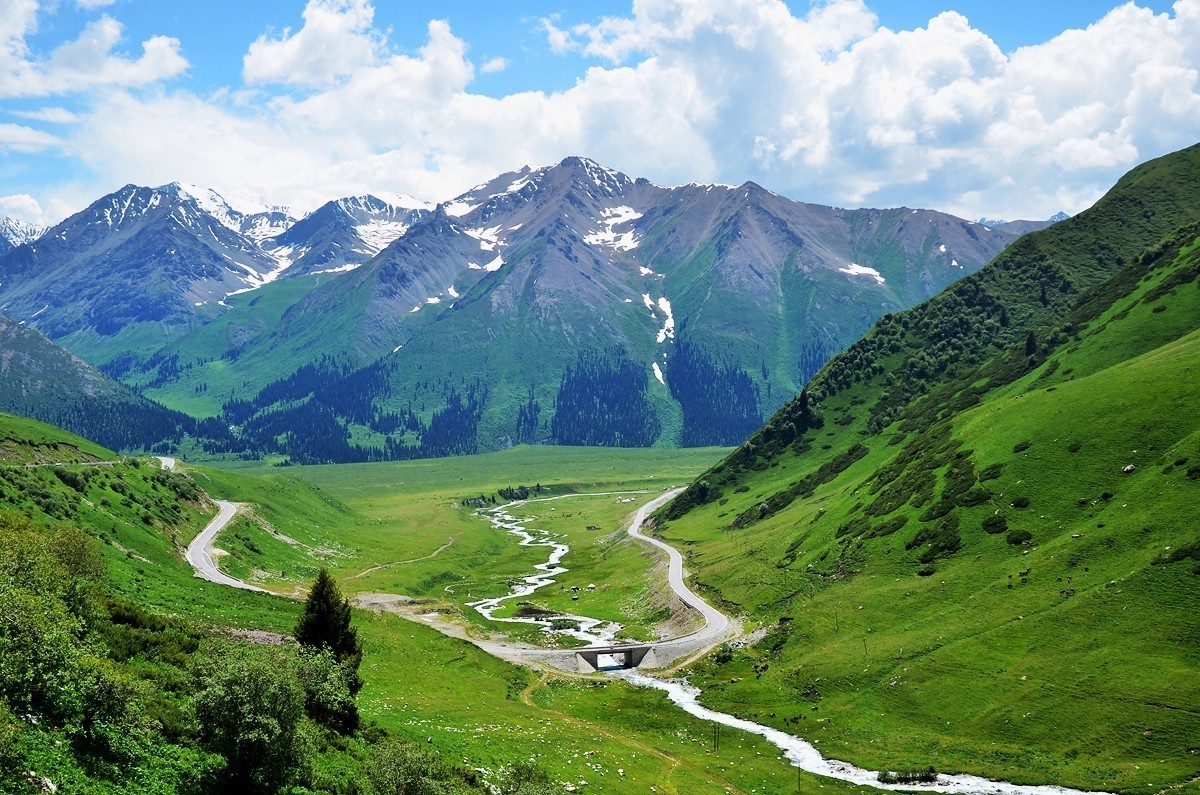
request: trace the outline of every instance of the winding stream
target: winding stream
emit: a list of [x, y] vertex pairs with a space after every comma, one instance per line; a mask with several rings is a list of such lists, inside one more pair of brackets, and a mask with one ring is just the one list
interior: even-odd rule
[[[699, 703], [701, 690], [686, 681], [654, 677], [637, 670], [616, 670], [605, 673], [634, 685], [664, 691], [674, 704], [694, 717], [758, 735], [777, 747], [791, 764], [810, 773], [884, 790], [903, 791], [930, 791], [968, 795], [1109, 795], [1101, 792], [1088, 792], [1052, 785], [1021, 785], [962, 774], [939, 774], [933, 783], [884, 784], [879, 781], [879, 772], [857, 767], [847, 763], [823, 757], [813, 744], [774, 728], [708, 708]], [[520, 537], [520, 546], [547, 546], [551, 551], [547, 561], [534, 567], [538, 571], [519, 579], [508, 595], [467, 603], [492, 621], [541, 625], [546, 633], [570, 635], [592, 646], [610, 646], [621, 624], [577, 615], [545, 617], [497, 617], [493, 614], [510, 600], [523, 598], [556, 581], [555, 577], [569, 571], [561, 563], [570, 548], [548, 531], [532, 529], [525, 524], [537, 520], [536, 516], [517, 519], [509, 510], [534, 502], [543, 502], [574, 496], [583, 497], [616, 495], [646, 492], [610, 492], [606, 493], [570, 495], [518, 502], [480, 512], [494, 527]], [[556, 618], [573, 620], [579, 624], [579, 630], [554, 630], [550, 622]]]
[[[524, 523], [535, 521], [538, 517], [532, 516], [517, 520], [508, 510], [532, 502], [549, 501], [571, 496], [614, 496], [631, 493], [642, 494], [646, 492], [617, 492], [588, 495], [564, 495], [557, 497], [517, 502], [482, 512], [483, 516], [496, 528], [518, 536], [520, 545], [549, 547], [551, 551], [547, 562], [533, 566], [538, 572], [523, 577], [511, 587], [511, 592], [504, 596], [467, 603], [491, 621], [540, 625], [547, 634], [571, 636], [591, 646], [609, 646], [622, 627], [619, 623], [577, 615], [556, 615], [552, 617], [498, 617], [494, 614], [508, 601], [527, 597], [539, 589], [557, 582], [555, 577], [569, 571], [559, 563], [569, 551], [569, 545], [557, 540], [549, 531], [530, 529]], [[579, 629], [553, 629], [551, 623], [553, 619], [575, 621]]]

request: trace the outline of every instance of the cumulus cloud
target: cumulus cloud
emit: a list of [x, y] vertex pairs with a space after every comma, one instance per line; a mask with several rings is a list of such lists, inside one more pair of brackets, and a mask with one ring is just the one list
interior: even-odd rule
[[372, 29], [374, 10], [368, 0], [310, 0], [303, 13], [304, 26], [295, 33], [285, 29], [280, 36], [273, 38], [263, 35], [251, 45], [243, 61], [243, 76], [248, 83], [281, 83], [312, 86], [326, 85], [376, 62], [382, 46], [382, 36]]
[[35, 0], [5, 0], [0, 18], [0, 98], [36, 97], [66, 94], [104, 87], [140, 87], [178, 75], [187, 69], [187, 62], [180, 53], [178, 39], [156, 35], [144, 41], [140, 57], [132, 58], [114, 51], [123, 38], [123, 26], [113, 18], [105, 16], [88, 24], [76, 39], [62, 44], [46, 57], [39, 57], [29, 48], [28, 37], [37, 30], [39, 3]]
[[[961, 14], [945, 11], [914, 30], [884, 29], [863, 0], [829, 0], [798, 16], [782, 0], [638, 0], [629, 14], [566, 27], [555, 17], [537, 22], [550, 50], [593, 60], [568, 90], [488, 96], [471, 89], [477, 73], [466, 43], [443, 21], [430, 21], [425, 45], [413, 53], [399, 53], [375, 25], [369, 0], [308, 0], [301, 29], [262, 36], [248, 47], [242, 71], [256, 101], [239, 103], [234, 90], [206, 98], [183, 92], [105, 91], [67, 144], [71, 152], [115, 184], [186, 179], [266, 201], [310, 206], [331, 197], [376, 189], [441, 200], [505, 170], [581, 154], [664, 185], [703, 179], [737, 183], [750, 178], [795, 198], [841, 205], [931, 206], [968, 215], [1044, 217], [1059, 209], [1082, 210], [1134, 163], [1200, 140], [1200, 0], [1178, 0], [1171, 13], [1157, 15], [1132, 3], [1117, 7], [1084, 29], [1067, 31], [1042, 44], [1005, 52]], [[105, 38], [90, 53], [111, 51]], [[477, 70], [498, 68], [494, 59]]]
[[30, 195], [26, 194], [14, 194], [6, 196], [0, 196], [0, 217], [7, 217], [33, 224], [40, 225], [45, 224], [45, 214], [39, 202]]

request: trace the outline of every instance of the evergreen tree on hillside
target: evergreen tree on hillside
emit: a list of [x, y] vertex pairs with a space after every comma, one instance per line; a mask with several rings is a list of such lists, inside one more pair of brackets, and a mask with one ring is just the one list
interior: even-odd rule
[[354, 676], [351, 692], [356, 693], [361, 687], [361, 681], [356, 675], [362, 656], [362, 649], [355, 630], [351, 625], [352, 614], [349, 601], [343, 597], [336, 583], [328, 571], [322, 568], [319, 573], [306, 602], [304, 614], [300, 618], [294, 631], [294, 636], [301, 645], [315, 649], [328, 648], [340, 663], [349, 665]]

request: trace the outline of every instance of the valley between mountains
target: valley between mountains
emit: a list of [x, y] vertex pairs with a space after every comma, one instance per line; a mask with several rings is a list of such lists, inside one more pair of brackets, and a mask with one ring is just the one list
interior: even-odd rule
[[[1200, 144], [1135, 167], [1088, 210], [1021, 235], [923, 210], [841, 210], [792, 202], [755, 185], [658, 187], [579, 158], [505, 175], [435, 208], [393, 197], [334, 202], [305, 229], [283, 209], [239, 207], [190, 185], [124, 189], [1, 257], [0, 418], [0, 792], [54, 785], [73, 792], [379, 792], [382, 769], [436, 792], [865, 792], [884, 791], [1200, 793]], [[654, 645], [728, 620], [737, 632], [639, 672], [609, 675], [547, 665], [591, 644]], [[333, 578], [332, 611], [353, 625], [360, 647], [341, 658], [291, 642], [319, 584]], [[256, 729], [215, 735], [219, 715], [246, 716]], [[201, 562], [246, 590], [195, 577], [192, 562]], [[244, 707], [212, 711], [213, 701], [233, 692]], [[710, 607], [703, 620], [685, 606], [688, 592]]]

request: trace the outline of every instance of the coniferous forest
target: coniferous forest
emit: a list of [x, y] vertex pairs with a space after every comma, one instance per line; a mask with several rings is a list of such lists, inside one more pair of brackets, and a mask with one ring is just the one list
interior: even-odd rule
[[646, 396], [648, 381], [645, 369], [617, 351], [602, 352], [586, 351], [580, 354], [575, 365], [568, 368], [562, 378], [555, 405], [555, 414], [551, 424], [551, 437], [557, 444], [625, 447], [650, 446], [659, 435], [661, 426]]

